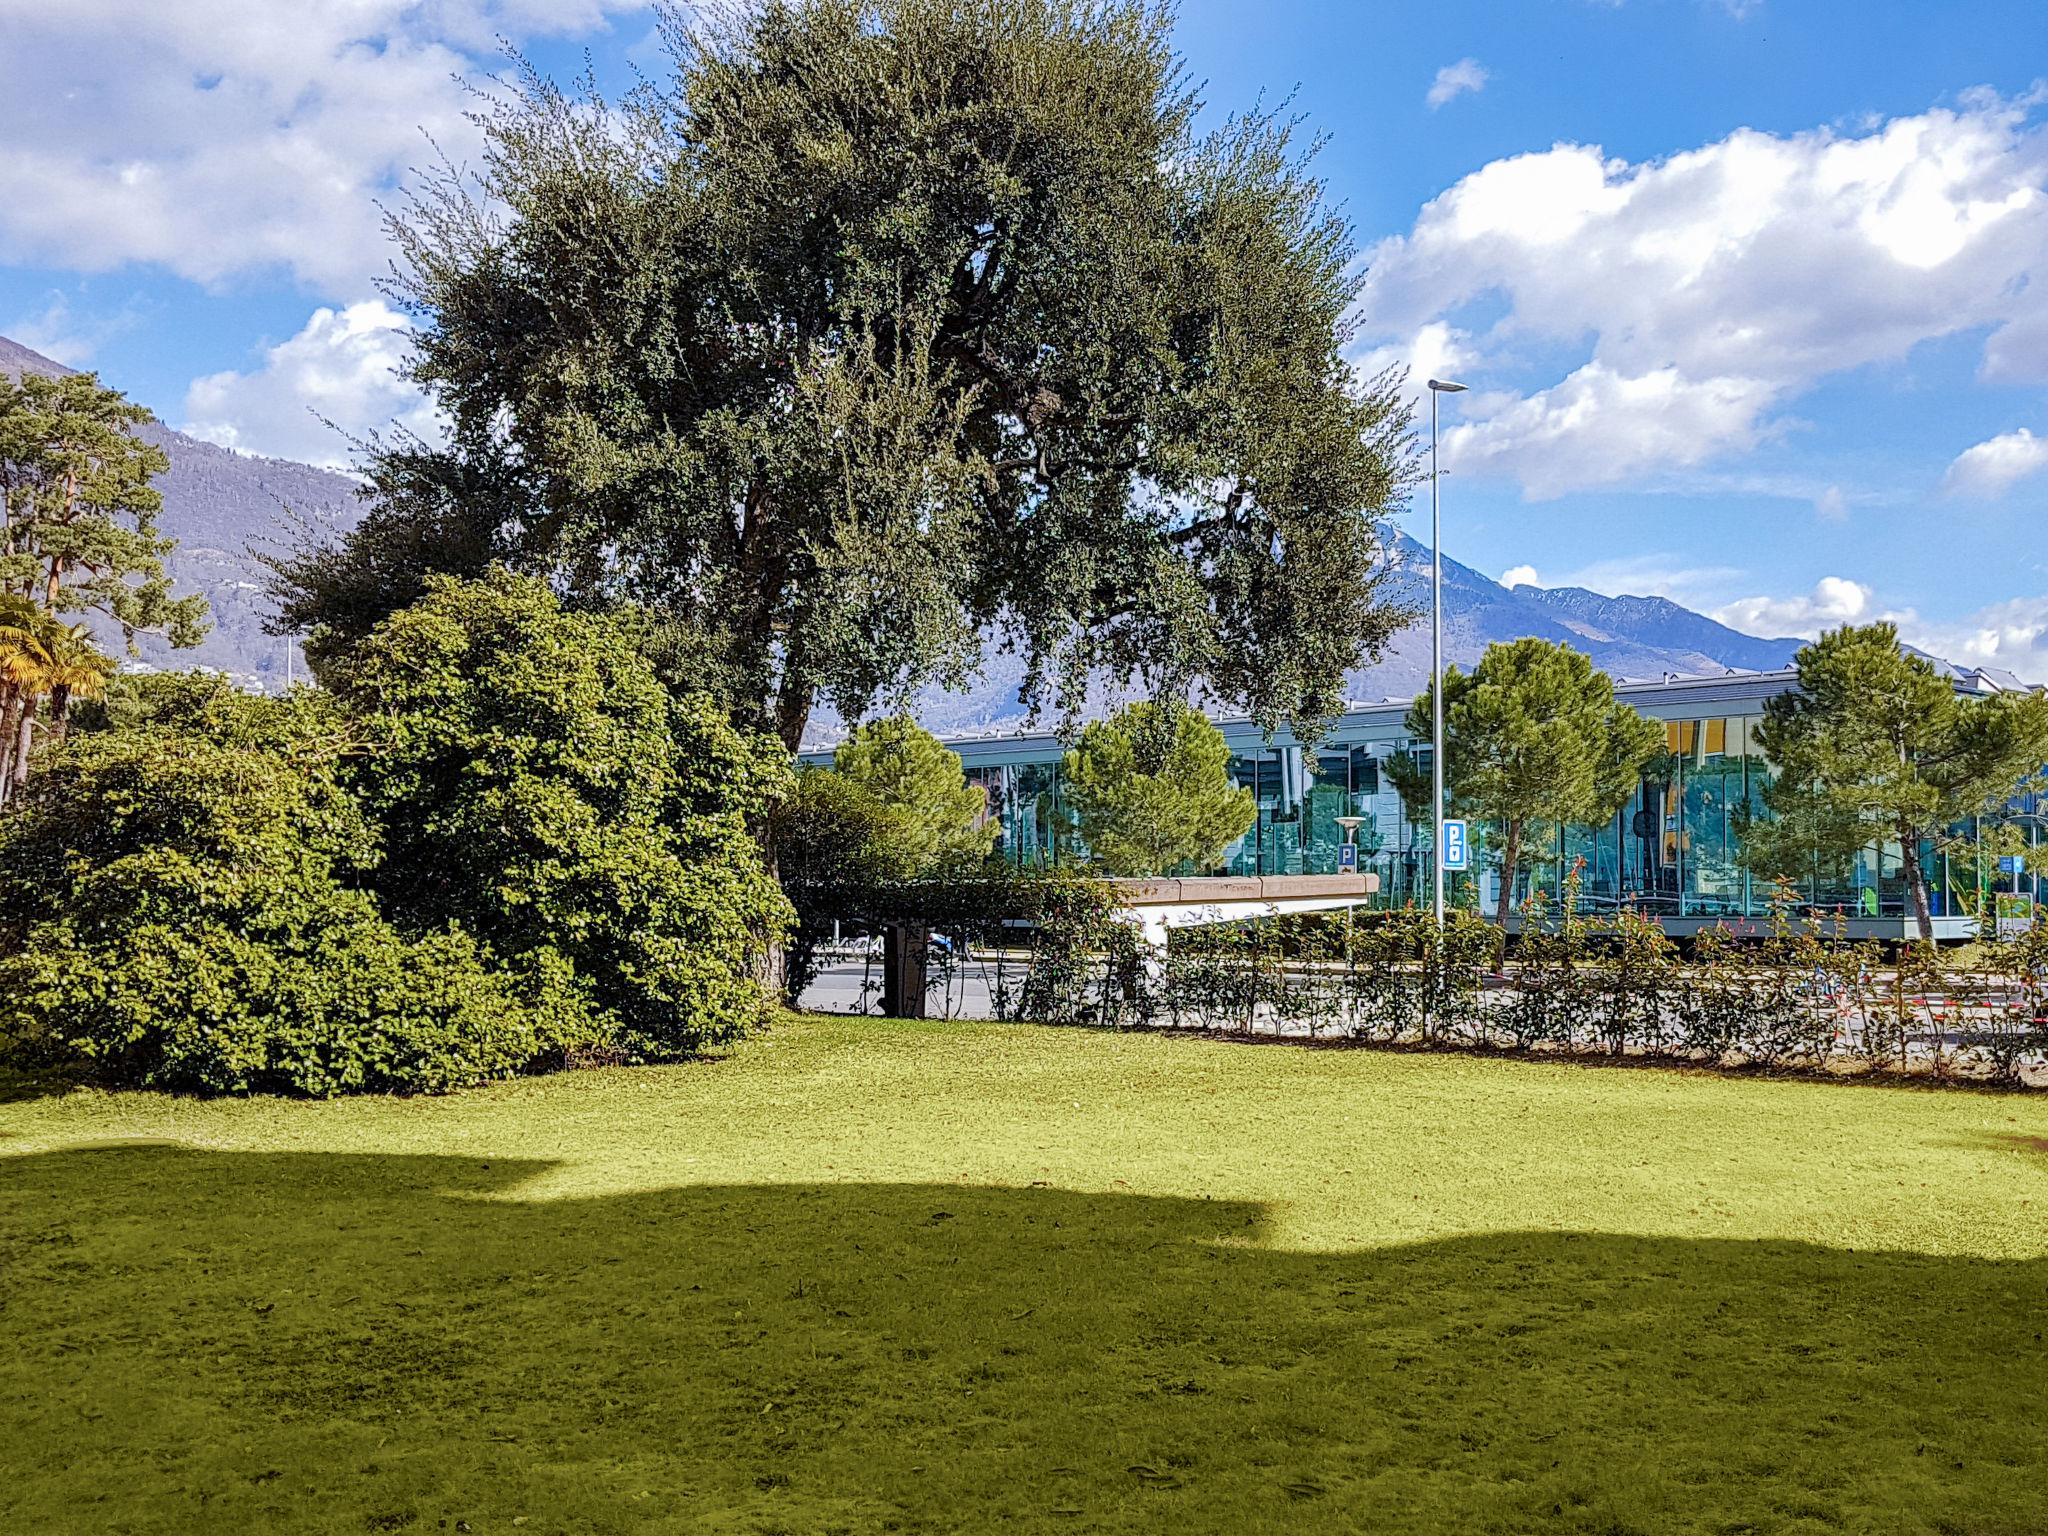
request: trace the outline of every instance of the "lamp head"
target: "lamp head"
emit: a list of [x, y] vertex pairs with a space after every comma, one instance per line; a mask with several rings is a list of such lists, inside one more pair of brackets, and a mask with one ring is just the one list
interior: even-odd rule
[[1468, 387], [1462, 384], [1445, 380], [1429, 379], [1428, 384], [1429, 390], [1445, 393], [1465, 392]]

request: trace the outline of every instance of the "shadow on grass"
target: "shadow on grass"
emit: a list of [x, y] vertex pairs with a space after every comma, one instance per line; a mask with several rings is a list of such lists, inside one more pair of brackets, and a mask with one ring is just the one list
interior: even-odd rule
[[78, 1086], [81, 1080], [77, 1075], [57, 1072], [29, 1072], [0, 1065], [0, 1105], [26, 1102], [40, 1098], [60, 1096]]
[[691, 1187], [601, 1198], [521, 1199], [548, 1163], [200, 1151], [140, 1145], [0, 1160], [0, 1530], [308, 1530], [549, 1531], [1187, 1530], [2024, 1532], [2048, 1527], [2048, 1359], [2041, 1339], [2048, 1266], [1763, 1244], [1515, 1232], [1329, 1254], [1274, 1248], [1257, 1205], [1032, 1189], [874, 1185]]

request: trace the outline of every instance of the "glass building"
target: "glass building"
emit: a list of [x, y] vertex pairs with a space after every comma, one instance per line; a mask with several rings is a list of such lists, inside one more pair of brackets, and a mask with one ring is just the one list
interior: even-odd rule
[[[1580, 908], [1595, 914], [1626, 906], [1659, 918], [1680, 934], [1714, 922], [1758, 924], [1770, 914], [1772, 888], [1742, 867], [1738, 831], [1744, 811], [1760, 815], [1772, 772], [1755, 735], [1766, 699], [1795, 685], [1790, 670], [1617, 683], [1617, 696], [1664, 727], [1665, 742], [1628, 804], [1606, 824], [1530, 828], [1512, 906], [1541, 888], [1555, 906], [1565, 873], [1580, 860]], [[1409, 818], [1386, 764], [1405, 752], [1427, 771], [1430, 744], [1411, 740], [1404, 725], [1409, 699], [1349, 707], [1312, 754], [1285, 732], [1269, 739], [1246, 720], [1217, 721], [1233, 750], [1232, 774], [1256, 797], [1257, 819], [1216, 868], [1178, 873], [1263, 875], [1335, 873], [1345, 837], [1338, 817], [1358, 817], [1359, 867], [1381, 875], [1379, 902], [1395, 906], [1429, 901], [1434, 867], [1430, 825]], [[947, 738], [1002, 826], [1003, 857], [1020, 863], [1085, 858], [1062, 803], [1062, 741], [1045, 731]], [[1815, 864], [1797, 885], [1800, 903], [1842, 918], [1857, 934], [1903, 933], [1911, 917], [1899, 846], [1875, 843], [1850, 860]], [[1924, 848], [1938, 937], [1972, 937], [1983, 905], [1995, 891], [2038, 896], [2033, 877], [1982, 867], [1974, 856], [1945, 856]], [[1495, 914], [1502, 899], [1494, 838], [1482, 823], [1472, 828], [1473, 872], [1454, 878], [1457, 902]], [[2048, 804], [2029, 796], [2010, 809], [2030, 840], [2038, 842]], [[1983, 673], [1955, 673], [1957, 690], [1976, 695], [2000, 686]]]

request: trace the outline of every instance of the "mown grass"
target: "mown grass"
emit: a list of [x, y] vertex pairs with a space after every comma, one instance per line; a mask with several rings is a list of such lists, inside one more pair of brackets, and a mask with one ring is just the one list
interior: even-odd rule
[[2048, 1100], [1202, 1042], [998, 1025], [794, 1020], [722, 1061], [671, 1070], [566, 1075], [441, 1100], [226, 1104], [72, 1092], [0, 1105], [0, 1531], [823, 1531], [2036, 1532], [2048, 1527]]

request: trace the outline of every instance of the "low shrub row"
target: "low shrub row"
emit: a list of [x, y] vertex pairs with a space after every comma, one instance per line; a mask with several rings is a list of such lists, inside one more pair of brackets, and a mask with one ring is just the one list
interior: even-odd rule
[[1177, 933], [1161, 978], [1142, 1004], [1151, 1021], [1174, 1027], [1512, 1051], [1591, 1053], [1713, 1064], [1873, 1072], [1918, 1071], [2023, 1082], [2028, 1065], [2048, 1059], [2048, 930], [1993, 947], [1971, 968], [1951, 967], [1931, 944], [1897, 949], [1845, 941], [1836, 926], [1781, 909], [1761, 941], [1712, 928], [1694, 938], [1688, 955], [1652, 920], [1626, 911], [1611, 919], [1550, 921], [1533, 910], [1510, 947], [1497, 928], [1454, 912], [1440, 944], [1430, 914], [1411, 911], [1346, 920], [1282, 919]]

